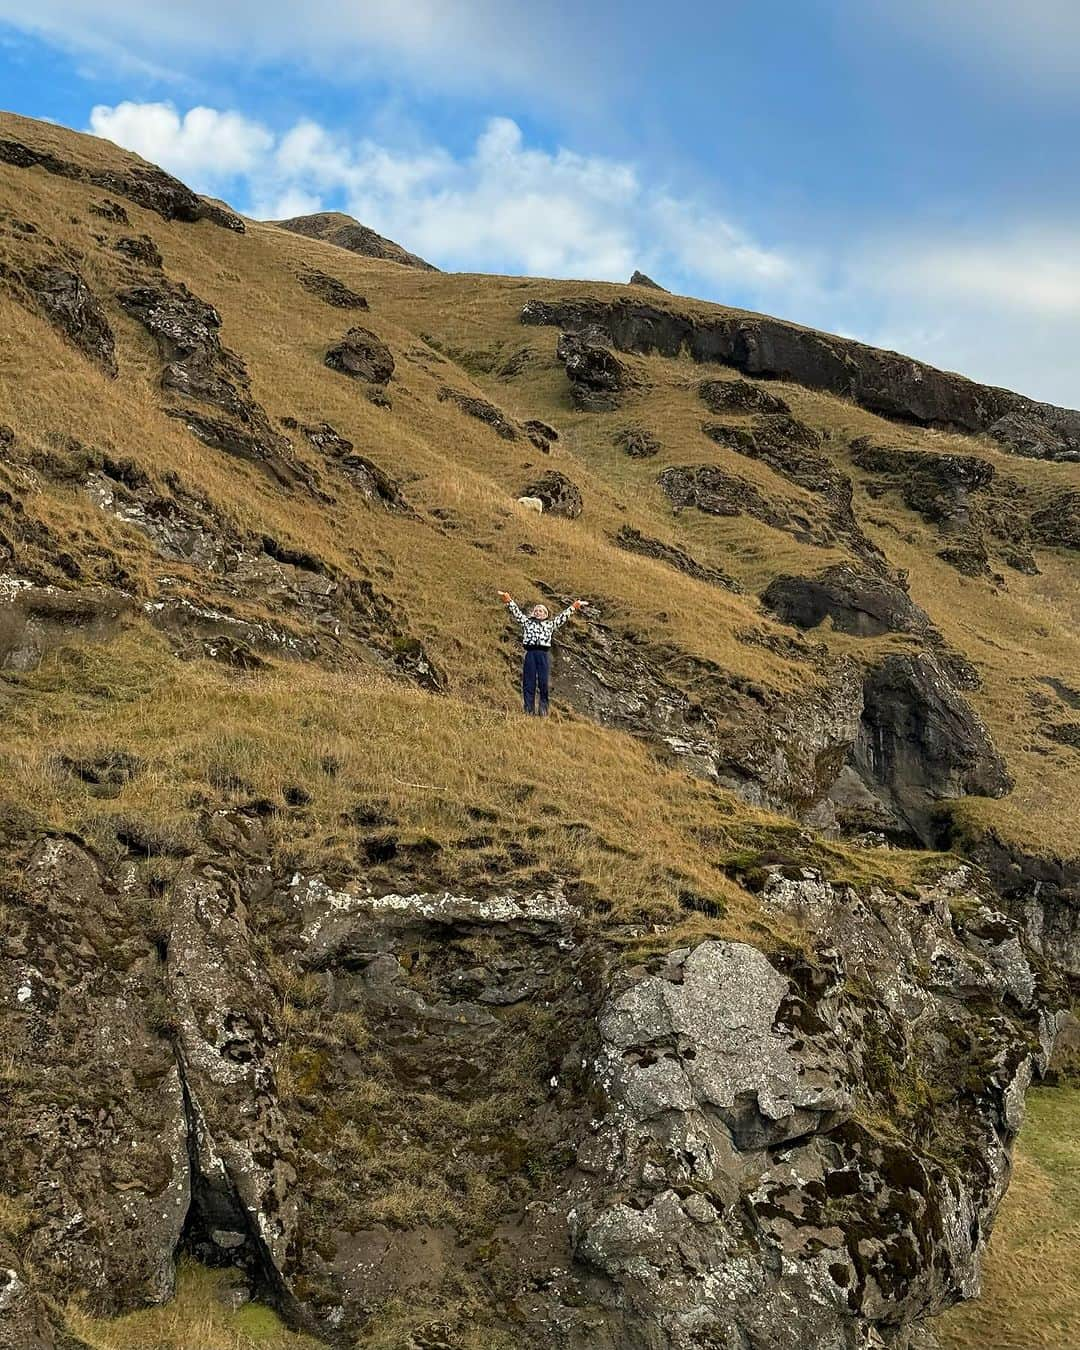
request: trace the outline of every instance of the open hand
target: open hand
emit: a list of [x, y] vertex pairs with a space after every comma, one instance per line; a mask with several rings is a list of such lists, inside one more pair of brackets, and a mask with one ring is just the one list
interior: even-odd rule
[[572, 608], [577, 611], [579, 611], [587, 607], [588, 602], [580, 599], [577, 599], [572, 602]]
[[509, 592], [499, 591], [498, 594], [500, 600], [505, 604], [509, 603], [512, 598]]

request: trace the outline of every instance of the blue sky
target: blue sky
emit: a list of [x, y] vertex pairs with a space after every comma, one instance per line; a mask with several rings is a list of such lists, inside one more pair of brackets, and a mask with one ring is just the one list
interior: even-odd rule
[[503, 0], [186, 0], [166, 5], [137, 0], [0, 0], [0, 106], [107, 135], [249, 213], [266, 216], [342, 208], [446, 268], [624, 279], [638, 266], [674, 290], [770, 312], [888, 346], [1048, 399], [1080, 406], [1080, 172], [1080, 6], [1066, 0], [779, 0], [701, 5]]

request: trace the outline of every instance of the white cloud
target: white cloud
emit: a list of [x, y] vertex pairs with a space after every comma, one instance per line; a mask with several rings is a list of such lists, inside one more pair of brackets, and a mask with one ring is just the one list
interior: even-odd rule
[[563, 147], [550, 151], [527, 145], [520, 127], [508, 117], [490, 118], [469, 153], [457, 158], [440, 145], [399, 148], [364, 139], [352, 141], [306, 119], [279, 136], [238, 113], [197, 107], [182, 115], [169, 104], [124, 102], [113, 108], [98, 106], [91, 113], [90, 129], [134, 150], [209, 192], [234, 183], [240, 195], [233, 204], [269, 219], [305, 213], [330, 202], [445, 267], [626, 281], [634, 268], [705, 279], [710, 285], [770, 286], [794, 274], [792, 261], [766, 248], [706, 204], [653, 190], [632, 165], [608, 157], [583, 155]]
[[89, 128], [94, 134], [111, 140], [183, 177], [217, 181], [255, 172], [273, 146], [274, 138], [264, 127], [234, 112], [222, 112], [206, 107], [193, 107], [181, 117], [171, 104], [124, 102], [114, 107], [96, 106], [91, 111]]

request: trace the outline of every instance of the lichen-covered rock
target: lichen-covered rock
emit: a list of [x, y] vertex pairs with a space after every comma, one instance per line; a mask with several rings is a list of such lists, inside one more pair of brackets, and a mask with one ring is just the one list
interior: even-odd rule
[[0, 669], [29, 670], [36, 669], [47, 651], [74, 638], [103, 639], [115, 633], [123, 616], [134, 609], [130, 597], [109, 590], [85, 588], [70, 590], [54, 586], [37, 586], [24, 578], [0, 574]]
[[[33, 1222], [22, 1244], [22, 1258], [35, 1270], [35, 1288], [63, 1302], [75, 1286], [102, 1312], [168, 1299], [174, 1286], [174, 1254], [187, 1214], [190, 1197], [182, 1085], [171, 1048], [155, 1024], [165, 1000], [160, 958], [137, 922], [136, 893], [118, 886], [91, 854], [69, 839], [47, 837], [32, 851], [0, 959], [0, 1021], [13, 1069], [2, 1082], [5, 1146], [0, 1155], [0, 1190], [22, 1206]], [[38, 1075], [42, 1061], [50, 1065], [48, 1077]]]
[[150, 236], [145, 234], [137, 237], [125, 236], [117, 240], [113, 247], [116, 251], [132, 261], [154, 269], [160, 270], [164, 264], [162, 254]]
[[759, 384], [741, 379], [726, 380], [710, 379], [699, 384], [699, 395], [710, 411], [718, 414], [728, 412], [782, 414], [790, 414], [790, 408], [786, 401], [779, 396], [773, 394]]
[[[619, 976], [597, 1019], [601, 1041], [594, 1070], [607, 1106], [579, 1147], [577, 1175], [569, 1176], [563, 1193], [575, 1261], [529, 1301], [536, 1328], [559, 1328], [567, 1346], [585, 1346], [599, 1323], [610, 1345], [682, 1350], [704, 1344], [765, 1350], [837, 1350], [914, 1344], [928, 1317], [978, 1290], [978, 1266], [1008, 1173], [1008, 1145], [1019, 1126], [1022, 1092], [1033, 1071], [1045, 1070], [1063, 991], [1040, 987], [1013, 924], [987, 909], [974, 879], [962, 870], [923, 890], [918, 906], [878, 890], [865, 898], [806, 872], [794, 880], [773, 872], [762, 901], [802, 921], [816, 953], [808, 960], [776, 960], [740, 943], [707, 941]], [[977, 1038], [991, 1018], [996, 1042], [984, 1058], [956, 1058], [955, 1044]], [[928, 1137], [920, 1135], [920, 1094], [945, 1102]], [[971, 917], [954, 921], [952, 905]]]
[[326, 352], [324, 362], [329, 368], [363, 381], [377, 385], [385, 385], [393, 375], [395, 364], [393, 356], [386, 344], [371, 331], [361, 327], [352, 327], [341, 340]]
[[662, 447], [657, 436], [646, 428], [634, 425], [621, 428], [615, 435], [615, 445], [631, 458], [645, 458], [655, 456]]

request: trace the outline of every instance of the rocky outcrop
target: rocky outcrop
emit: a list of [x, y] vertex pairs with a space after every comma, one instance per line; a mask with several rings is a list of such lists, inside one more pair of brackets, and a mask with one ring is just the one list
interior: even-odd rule
[[[549, 1325], [558, 1325], [572, 1347], [582, 1344], [600, 1306], [612, 1345], [686, 1349], [703, 1343], [771, 1350], [910, 1345], [928, 1317], [978, 1290], [978, 1266], [1009, 1171], [1008, 1148], [1021, 1122], [1023, 1092], [1033, 1072], [1046, 1070], [1057, 1017], [1054, 994], [1040, 989], [1016, 928], [987, 906], [962, 870], [921, 891], [918, 906], [875, 889], [865, 898], [806, 873], [792, 880], [774, 871], [761, 894], [764, 904], [798, 918], [812, 935], [814, 955], [808, 962], [770, 959], [742, 943], [707, 941], [622, 975], [600, 1009], [595, 1071], [606, 1101], [604, 1113], [578, 1152], [578, 1176], [565, 1188], [576, 1265], [535, 1299]], [[990, 1002], [1000, 1037], [984, 1058], [958, 1060], [955, 1047], [976, 1044]], [[952, 1103], [923, 1135], [924, 1105], [932, 1098]], [[949, 908], [964, 898], [976, 906], [969, 924], [955, 923]], [[917, 978], [921, 962], [934, 971], [929, 983]]]
[[340, 435], [329, 423], [310, 425], [300, 424], [295, 418], [284, 418], [282, 424], [291, 430], [298, 431], [317, 449], [338, 466], [352, 485], [372, 504], [391, 510], [406, 512], [411, 510], [394, 479], [370, 459], [354, 452], [353, 443]]
[[179, 181], [155, 166], [135, 161], [125, 170], [98, 169], [77, 163], [11, 138], [0, 138], [0, 162], [22, 168], [39, 168], [49, 173], [90, 185], [124, 198], [169, 220], [188, 222], [206, 221], [242, 234], [245, 229], [243, 220], [222, 206], [197, 195]]
[[115, 634], [124, 616], [134, 609], [131, 598], [117, 592], [87, 588], [68, 590], [49, 585], [37, 585], [24, 578], [0, 573], [0, 670], [24, 671], [36, 669], [49, 649], [80, 639], [102, 640]]
[[898, 584], [879, 575], [867, 574], [844, 563], [811, 577], [786, 575], [775, 578], [762, 595], [762, 601], [783, 620], [805, 630], [816, 627], [829, 618], [836, 629], [862, 637], [874, 637], [889, 633], [902, 632], [925, 635], [930, 627], [929, 618]]
[[563, 364], [571, 384], [572, 399], [577, 408], [592, 411], [604, 411], [619, 407], [622, 396], [632, 383], [626, 365], [618, 360], [603, 342], [603, 336], [590, 328], [581, 333], [561, 335], [556, 348], [556, 356]]
[[863, 692], [862, 728], [853, 759], [867, 781], [880, 785], [887, 799], [920, 841], [928, 842], [934, 838], [934, 806], [940, 801], [967, 795], [1001, 797], [1010, 791], [1014, 783], [983, 722], [966, 702], [937, 657], [925, 651], [917, 655], [890, 655], [866, 677]]
[[710, 411], [717, 414], [734, 413], [790, 414], [790, 408], [786, 401], [761, 386], [742, 379], [710, 379], [699, 384], [699, 395]]
[[337, 278], [315, 268], [305, 268], [297, 274], [300, 283], [304, 289], [334, 308], [368, 310], [369, 306], [366, 298], [353, 290]]
[[45, 317], [65, 339], [111, 378], [115, 378], [118, 371], [113, 333], [101, 303], [79, 273], [62, 266], [43, 262], [20, 272], [0, 262], [0, 281], [5, 280], [12, 284], [17, 294]]
[[635, 269], [630, 278], [628, 284], [643, 286], [658, 291], [666, 292], [666, 288], [661, 286], [651, 278], [639, 270]]
[[697, 580], [738, 593], [742, 588], [736, 580], [721, 570], [701, 564], [682, 549], [646, 535], [632, 527], [624, 525], [617, 532], [614, 541], [619, 547], [631, 552], [656, 559]]
[[542, 502], [545, 511], [569, 519], [575, 519], [582, 514], [583, 504], [581, 492], [571, 480], [557, 470], [550, 470], [530, 483], [522, 489], [522, 495], [536, 498]]
[[343, 338], [326, 351], [324, 364], [331, 369], [365, 382], [377, 385], [385, 385], [393, 375], [395, 364], [393, 356], [386, 344], [371, 331], [361, 327], [352, 327]]
[[347, 215], [337, 212], [326, 212], [271, 222], [278, 227], [312, 239], [317, 239], [354, 253], [429, 271], [438, 270], [432, 265]]
[[159, 271], [163, 265], [162, 254], [150, 236], [144, 234], [140, 236], [125, 236], [118, 239], [113, 246], [114, 250], [133, 262]]
[[[310, 473], [292, 456], [289, 441], [273, 429], [263, 407], [251, 396], [249, 376], [242, 360], [220, 341], [221, 318], [214, 308], [194, 295], [184, 285], [161, 284], [124, 289], [118, 297], [122, 307], [151, 333], [165, 362], [160, 386], [182, 403], [165, 409], [167, 414], [180, 420], [205, 444], [258, 464], [284, 488], [311, 487]], [[212, 413], [191, 407], [192, 403], [212, 407]]]
[[440, 402], [451, 402], [467, 415], [483, 422], [492, 428], [502, 439], [512, 441], [518, 439], [518, 430], [512, 422], [501, 409], [481, 398], [444, 386], [439, 391], [438, 397]]
[[789, 533], [800, 542], [820, 547], [832, 546], [841, 541], [827, 520], [803, 511], [783, 496], [768, 497], [747, 479], [727, 472], [716, 464], [671, 465], [659, 474], [657, 482], [671, 502], [675, 515], [692, 506], [707, 515], [726, 517], [746, 515], [776, 529]]
[[686, 313], [637, 300], [569, 299], [555, 302], [531, 301], [521, 310], [522, 323], [554, 326], [570, 334], [588, 331], [621, 351], [674, 356], [685, 350], [694, 360], [724, 362], [752, 376], [779, 378], [850, 399], [876, 413], [904, 421], [997, 436], [1008, 450], [1029, 455], [1039, 448], [1052, 458], [1080, 458], [1080, 412], [1040, 403], [1009, 391], [980, 384], [894, 353], [763, 316], [740, 312]]

